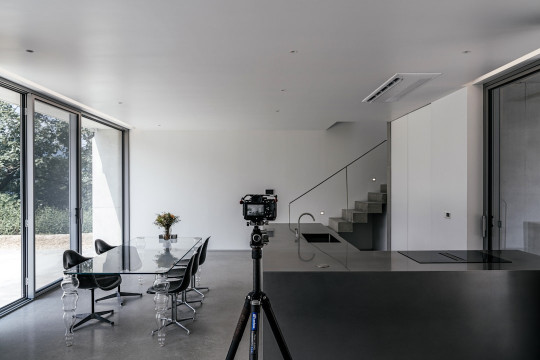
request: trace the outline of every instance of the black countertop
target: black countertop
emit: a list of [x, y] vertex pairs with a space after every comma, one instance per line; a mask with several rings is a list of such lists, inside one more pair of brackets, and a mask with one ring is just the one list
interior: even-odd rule
[[[540, 256], [517, 250], [492, 251], [491, 254], [511, 261], [510, 263], [457, 263], [421, 264], [395, 251], [360, 251], [343, 239], [334, 231], [319, 223], [301, 223], [301, 233], [329, 233], [341, 241], [336, 243], [308, 243], [302, 236], [299, 242], [295, 242], [295, 233], [289, 229], [288, 224], [271, 224], [266, 227], [269, 231], [273, 230], [273, 237], [271, 237], [268, 245], [264, 247], [263, 268], [264, 272], [326, 272], [339, 271], [368, 272], [406, 272], [439, 271], [467, 271], [490, 270], [520, 271], [525, 270], [540, 271]], [[294, 230], [296, 224], [290, 224]]]

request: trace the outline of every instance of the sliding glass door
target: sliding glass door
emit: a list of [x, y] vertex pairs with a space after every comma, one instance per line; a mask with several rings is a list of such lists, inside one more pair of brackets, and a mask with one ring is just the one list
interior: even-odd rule
[[62, 260], [63, 251], [72, 248], [69, 234], [76, 233], [76, 229], [71, 229], [72, 221], [71, 217], [75, 215], [77, 199], [70, 196], [73, 186], [76, 182], [76, 172], [73, 166], [76, 162], [71, 161], [76, 154], [76, 149], [72, 148], [70, 135], [76, 126], [77, 115], [55, 106], [36, 100], [34, 104], [34, 139], [33, 144], [34, 178], [35, 276], [35, 287], [39, 289], [61, 278]]
[[94, 239], [101, 239], [112, 245], [122, 245], [122, 237], [123, 208], [122, 203], [123, 196], [122, 165], [122, 132], [118, 130], [87, 118], [83, 117], [81, 125], [81, 179], [82, 201], [82, 252], [84, 256], [95, 256], [94, 245]]
[[95, 256], [93, 240], [100, 238], [113, 245], [121, 245], [128, 236], [125, 231], [128, 220], [125, 211], [127, 190], [126, 186], [127, 130], [81, 110], [32, 92], [28, 89], [0, 78], [0, 317], [6, 314], [50, 289], [56, 289], [62, 277], [64, 250], [72, 249], [86, 256]]
[[490, 141], [489, 178], [490, 188], [488, 192], [490, 217], [490, 234], [488, 246], [494, 249], [519, 249], [540, 255], [540, 86], [540, 68], [534, 67], [490, 88], [488, 92]]
[[24, 296], [22, 251], [23, 247], [21, 231], [21, 212], [21, 139], [22, 127], [21, 116], [21, 95], [16, 92], [0, 87], [0, 308], [23, 297]]

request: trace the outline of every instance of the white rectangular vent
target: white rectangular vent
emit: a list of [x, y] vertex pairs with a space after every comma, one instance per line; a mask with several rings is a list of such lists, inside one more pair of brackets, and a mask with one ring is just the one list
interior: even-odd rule
[[397, 73], [385, 82], [369, 95], [362, 102], [372, 103], [373, 102], [394, 102], [399, 100], [406, 95], [427, 82], [441, 75], [441, 73]]

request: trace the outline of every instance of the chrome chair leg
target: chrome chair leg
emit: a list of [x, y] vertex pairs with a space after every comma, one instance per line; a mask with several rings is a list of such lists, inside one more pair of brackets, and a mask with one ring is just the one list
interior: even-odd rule
[[181, 297], [181, 299], [176, 301], [177, 303], [177, 305], [184, 305], [191, 309], [193, 311], [194, 315], [194, 319], [195, 319], [196, 311], [196, 309], [192, 307], [189, 303], [192, 302], [202, 302], [202, 300], [191, 301], [187, 301], [186, 291], [183, 291]]
[[190, 305], [186, 302], [186, 303], [183, 304], [185, 305], [191, 309], [193, 311], [194, 315], [196, 314], [196, 310]]
[[205, 295], [201, 292], [198, 289], [195, 285], [196, 279], [195, 275], [192, 275], [191, 279], [190, 286], [187, 290], [186, 288], [186, 292], [193, 291], [199, 294], [202, 298], [201, 300], [190, 300], [186, 302], [189, 303], [200, 302], [202, 305], [203, 300], [205, 297]]
[[193, 292], [194, 290], [196, 292], [204, 298], [204, 294], [197, 289], [198, 288], [193, 288]]
[[[179, 322], [181, 321], [192, 320], [196, 319], [194, 317], [188, 318], [178, 319], [177, 316], [177, 302], [178, 302], [176, 293], [172, 293], [174, 294], [171, 294], [171, 304], [172, 302], [171, 311], [171, 318], [164, 319], [167, 321], [163, 327], [166, 327], [170, 325], [176, 325], [180, 327], [186, 331], [188, 335], [190, 334], [190, 330], [188, 329]], [[161, 328], [160, 328], [153, 330], [151, 334], [153, 335], [158, 332]]]

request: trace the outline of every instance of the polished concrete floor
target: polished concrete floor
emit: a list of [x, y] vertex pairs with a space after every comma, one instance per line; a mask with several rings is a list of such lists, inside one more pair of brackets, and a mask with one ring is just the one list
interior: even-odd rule
[[[27, 305], [0, 319], [0, 359], [22, 360], [27, 359], [175, 359], [200, 359], [209, 360], [225, 358], [246, 295], [252, 288], [252, 263], [250, 251], [209, 251], [201, 273], [201, 286], [209, 286], [211, 290], [207, 294], [203, 304], [195, 306], [197, 310], [196, 320], [183, 322], [191, 331], [190, 335], [180, 328], [168, 326], [165, 347], [158, 346], [156, 337], [151, 336], [150, 331], [156, 328], [153, 295], [144, 294], [143, 298], [135, 297], [126, 298], [125, 305], [121, 307], [116, 300], [107, 300], [96, 304], [96, 311], [114, 309], [114, 314], [110, 317], [115, 323], [114, 327], [107, 324], [90, 321], [75, 331], [75, 344], [71, 347], [65, 347], [64, 336], [65, 329], [62, 318], [61, 289], [55, 290], [39, 298]], [[136, 276], [123, 276], [122, 291], [131, 292], [144, 292], [153, 283], [153, 276], [143, 277], [144, 284], [140, 286]], [[77, 313], [83, 313], [90, 310], [90, 291], [80, 289]], [[236, 359], [244, 359], [248, 357], [248, 334], [244, 334]], [[178, 318], [189, 317], [190, 311], [181, 306]], [[96, 298], [108, 293], [96, 291]]]

